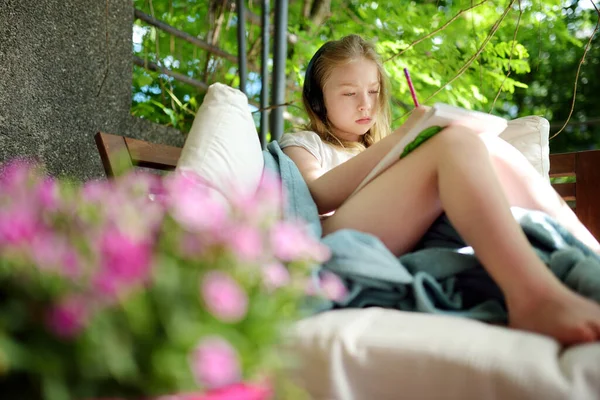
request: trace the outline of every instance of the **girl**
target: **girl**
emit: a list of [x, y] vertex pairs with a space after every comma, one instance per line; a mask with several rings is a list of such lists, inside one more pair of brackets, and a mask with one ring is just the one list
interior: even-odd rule
[[336, 211], [323, 220], [323, 235], [348, 228], [376, 235], [396, 256], [410, 251], [438, 216], [444, 211], [463, 239], [473, 247], [481, 263], [503, 292], [508, 310], [510, 326], [551, 336], [566, 345], [600, 340], [600, 306], [570, 290], [557, 279], [535, 253], [510, 211], [510, 206], [541, 210], [555, 218], [581, 241], [600, 254], [600, 245], [561, 198], [516, 149], [497, 137], [486, 137], [458, 124], [448, 127], [386, 170], [352, 197], [348, 197], [368, 173], [426, 110], [418, 107], [402, 127], [389, 134], [390, 116], [388, 99], [389, 87], [381, 61], [372, 45], [355, 34], [324, 44], [314, 55], [307, 68], [302, 100], [310, 118], [307, 131], [283, 135], [279, 144], [300, 169], [321, 215]]

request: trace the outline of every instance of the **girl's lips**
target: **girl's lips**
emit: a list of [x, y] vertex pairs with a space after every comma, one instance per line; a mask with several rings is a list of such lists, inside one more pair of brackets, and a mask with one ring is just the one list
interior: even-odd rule
[[371, 118], [362, 118], [355, 121], [355, 122], [359, 124], [367, 124], [371, 122]]

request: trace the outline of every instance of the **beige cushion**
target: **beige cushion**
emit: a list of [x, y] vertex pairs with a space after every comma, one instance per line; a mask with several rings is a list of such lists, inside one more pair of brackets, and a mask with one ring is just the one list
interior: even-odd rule
[[486, 324], [470, 319], [376, 308], [328, 311], [298, 322], [290, 335], [290, 344], [298, 359], [297, 367], [290, 375], [308, 391], [312, 400], [338, 399], [351, 400], [439, 399], [474, 400], [489, 399], [600, 400], [600, 343], [575, 346], [565, 350], [553, 339], [539, 335]]
[[264, 163], [259, 138], [249, 107], [247, 97], [240, 91], [220, 83], [215, 83], [210, 86], [197, 113], [190, 131], [187, 137], [177, 166], [177, 170], [192, 170], [207, 180], [210, 184], [227, 198], [232, 196], [238, 190], [247, 193], [253, 193], [257, 188], [262, 174]]
[[524, 154], [529, 161], [544, 178], [549, 179], [549, 122], [544, 118], [536, 116], [528, 116], [508, 121], [508, 126], [500, 135], [501, 138], [508, 142]]

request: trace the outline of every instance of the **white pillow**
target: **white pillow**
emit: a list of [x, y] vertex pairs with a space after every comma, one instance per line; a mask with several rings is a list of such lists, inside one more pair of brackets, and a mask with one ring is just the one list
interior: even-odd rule
[[450, 399], [471, 400], [475, 399], [564, 400], [600, 400], [600, 343], [590, 343], [564, 348], [550, 337], [488, 324], [464, 318], [370, 307], [365, 309], [346, 309], [323, 312], [297, 322], [287, 334], [286, 348], [297, 362], [290, 368], [289, 376], [308, 392], [307, 398], [356, 400], [369, 399], [385, 400], [410, 399]]
[[177, 166], [177, 170], [192, 170], [204, 178], [211, 185], [227, 198], [231, 198], [238, 191], [247, 194], [255, 193], [262, 175], [264, 163], [259, 138], [248, 104], [247, 96], [239, 90], [220, 83], [214, 83], [209, 88], [193, 122], [192, 127], [187, 137]]
[[499, 136], [512, 145], [525, 155], [525, 156], [536, 169], [544, 178], [549, 179], [549, 122], [544, 118], [537, 116], [528, 116], [508, 121], [508, 126]]

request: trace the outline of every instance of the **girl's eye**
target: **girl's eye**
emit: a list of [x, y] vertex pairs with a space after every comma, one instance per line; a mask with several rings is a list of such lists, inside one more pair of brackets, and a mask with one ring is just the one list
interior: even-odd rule
[[369, 92], [372, 94], [379, 94], [379, 90], [373, 90]]
[[345, 93], [342, 95], [347, 96], [349, 97], [354, 95], [356, 93]]

